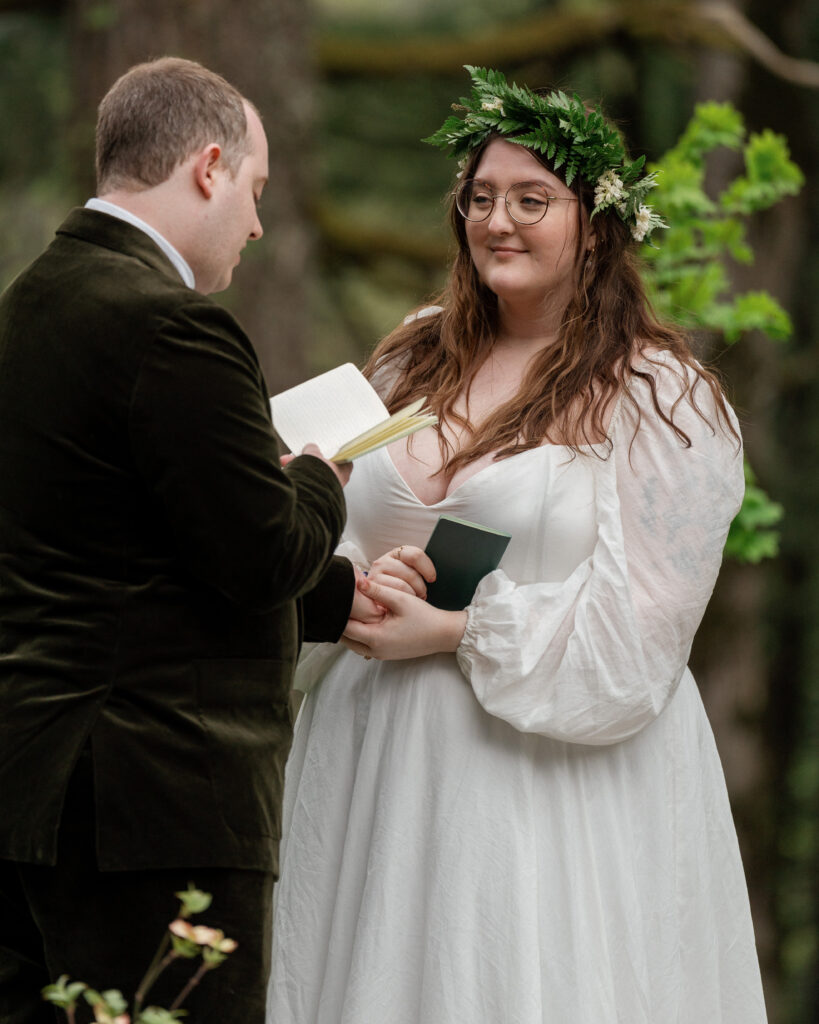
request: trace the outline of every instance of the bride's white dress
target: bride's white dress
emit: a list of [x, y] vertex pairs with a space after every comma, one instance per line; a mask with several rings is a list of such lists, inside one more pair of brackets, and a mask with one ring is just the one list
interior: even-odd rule
[[[441, 512], [476, 521], [513, 534], [501, 567], [480, 584], [458, 653], [396, 662], [369, 661], [340, 648], [316, 647], [304, 661], [302, 682], [320, 678], [302, 705], [287, 773], [280, 881], [276, 891], [269, 1023], [290, 1024], [758, 1024], [766, 1020], [743, 873], [718, 754], [686, 656], [716, 578], [726, 531], [742, 494], [742, 465], [735, 441], [719, 428], [715, 433], [684, 403], [674, 417], [692, 441], [687, 449], [654, 414], [645, 383], [632, 388], [643, 418], [632, 446], [637, 412], [621, 399], [611, 429], [614, 450], [604, 459], [547, 445], [489, 465], [433, 506], [423, 506], [400, 476], [385, 448], [358, 461], [346, 492], [350, 516], [344, 550], [368, 561], [403, 542], [423, 546]], [[661, 404], [667, 409], [680, 392], [673, 361], [656, 375]], [[712, 401], [700, 386], [697, 400], [712, 419]]]

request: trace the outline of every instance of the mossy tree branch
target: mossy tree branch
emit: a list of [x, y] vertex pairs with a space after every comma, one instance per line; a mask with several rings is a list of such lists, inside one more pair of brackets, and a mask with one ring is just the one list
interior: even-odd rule
[[668, 43], [673, 46], [694, 45], [744, 53], [779, 78], [804, 87], [819, 88], [819, 64], [787, 56], [737, 9], [728, 4], [707, 5], [649, 0], [627, 2], [584, 10], [550, 10], [479, 29], [472, 33], [421, 35], [393, 39], [325, 33], [318, 41], [318, 63], [325, 75], [388, 76], [450, 73], [467, 63], [493, 66], [513, 64], [590, 49], [622, 36]]
[[438, 271], [445, 265], [450, 254], [448, 244], [443, 232], [439, 235], [407, 231], [405, 227], [391, 227], [384, 225], [362, 225], [355, 216], [319, 204], [311, 213], [322, 241], [322, 247], [360, 263], [368, 263], [380, 260], [385, 256], [399, 257], [427, 271]]
[[[395, 39], [326, 33], [318, 40], [318, 66], [326, 75], [403, 76], [421, 73], [449, 73], [465, 64], [506, 65], [590, 49], [618, 36], [664, 42], [672, 46], [693, 45], [742, 53], [762, 65], [776, 77], [802, 87], [819, 88], [819, 63], [787, 56], [738, 9], [727, 3], [702, 4], [648, 0], [625, 0], [619, 4], [583, 10], [547, 10], [509, 22], [482, 28], [471, 33], [419, 35]], [[68, 0], [0, 0], [0, 12], [60, 13], [67, 8]]]

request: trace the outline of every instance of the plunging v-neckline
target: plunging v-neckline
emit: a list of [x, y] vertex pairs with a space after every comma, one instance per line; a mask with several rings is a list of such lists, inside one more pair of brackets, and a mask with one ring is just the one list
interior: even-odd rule
[[515, 454], [506, 458], [493, 461], [465, 479], [456, 487], [442, 498], [435, 502], [427, 503], [423, 502], [406, 480], [392, 459], [387, 446], [383, 446], [381, 450], [389, 464], [393, 473], [406, 491], [418, 505], [428, 508], [436, 508], [444, 504], [457, 495], [471, 482], [502, 465], [526, 455], [546, 449], [559, 449], [564, 450], [564, 446], [545, 444]]
[[601, 450], [607, 454], [602, 457], [606, 458], [608, 454], [606, 447], [610, 443], [623, 403], [621, 390], [615, 400], [607, 426], [607, 435], [604, 441], [577, 445], [575, 449], [565, 445], [546, 443], [515, 454], [504, 459], [496, 460], [485, 466], [469, 477], [438, 501], [427, 504], [421, 500], [403, 476], [391, 457], [388, 446], [382, 446], [381, 450], [388, 462], [392, 472], [415, 502], [425, 508], [437, 508], [458, 494], [467, 484], [500, 465], [537, 451], [548, 449], [574, 452], [575, 455], [584, 454], [598, 454]]

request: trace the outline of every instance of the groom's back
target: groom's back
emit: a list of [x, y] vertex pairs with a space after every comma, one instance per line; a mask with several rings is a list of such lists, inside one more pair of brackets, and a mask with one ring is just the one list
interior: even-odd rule
[[131, 257], [61, 232], [43, 255], [14, 281], [0, 300], [0, 510], [35, 535], [52, 556], [85, 560], [84, 572], [117, 577], [118, 552], [133, 530], [141, 489], [130, 453], [128, 410], [140, 361], [151, 336], [151, 322], [187, 291], [181, 281], [175, 289], [169, 279]]
[[[216, 736], [222, 712], [239, 692], [247, 710], [248, 734], [256, 730], [269, 751], [278, 732], [285, 751], [290, 733], [285, 701], [289, 672], [279, 680], [274, 665], [294, 659], [298, 632], [292, 603], [272, 615], [255, 614], [208, 584], [185, 558], [183, 530], [169, 520], [157, 479], [145, 474], [156, 448], [174, 449], [173, 421], [153, 436], [142, 429], [159, 401], [147, 377], [163, 359], [156, 351], [176, 320], [204, 316], [203, 337], [227, 324], [217, 342], [245, 375], [260, 373], [235, 321], [208, 299], [188, 289], [152, 242], [131, 226], [99, 213], [83, 210], [72, 212], [51, 247], [0, 297], [0, 790], [4, 795], [4, 815], [0, 825], [0, 856], [39, 861], [51, 857], [66, 778], [86, 737], [93, 737], [100, 800], [111, 805], [102, 816], [101, 862], [116, 867], [157, 857], [184, 862], [208, 846], [214, 858], [262, 868], [270, 858], [257, 841], [238, 854], [232, 833], [221, 852], [208, 823], [222, 808], [202, 813], [213, 800], [215, 763], [208, 735]], [[158, 854], [140, 825], [139, 802], [160, 788], [168, 771], [178, 772], [178, 805], [166, 809], [180, 827]], [[249, 834], [273, 836], [278, 822], [261, 820], [257, 799], [242, 822], [243, 804], [231, 791], [230, 811]], [[205, 679], [198, 666], [206, 661], [216, 671]], [[195, 393], [202, 382], [191, 378], [184, 390]], [[230, 712], [237, 723], [243, 712], [239, 702]], [[245, 754], [237, 779], [252, 763]], [[214, 554], [226, 539], [212, 536]], [[237, 748], [218, 745], [222, 758]], [[269, 807], [277, 805], [271, 778]]]

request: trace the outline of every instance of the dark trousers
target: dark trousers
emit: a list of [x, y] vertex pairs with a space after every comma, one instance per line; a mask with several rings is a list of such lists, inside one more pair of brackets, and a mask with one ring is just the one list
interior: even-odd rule
[[[41, 1000], [40, 988], [65, 974], [98, 990], [119, 988], [132, 1007], [134, 994], [170, 922], [176, 917], [179, 903], [173, 893], [187, 888], [189, 882], [213, 895], [212, 907], [191, 921], [217, 928], [238, 942], [238, 949], [219, 967], [207, 973], [183, 1004], [191, 1024], [264, 1024], [267, 977], [270, 961], [272, 873], [216, 868], [174, 869], [101, 873], [96, 867], [93, 796], [90, 756], [83, 756], [70, 784], [60, 828], [57, 864], [53, 867], [0, 861], [0, 1024], [55, 1024], [55, 1010]], [[202, 959], [175, 961], [148, 994], [145, 1004], [168, 1008]], [[77, 1016], [78, 1023], [92, 1018], [84, 1000]], [[64, 1023], [65, 1017], [60, 1010], [57, 1019]]]

